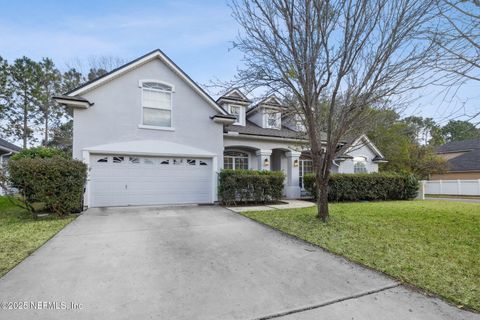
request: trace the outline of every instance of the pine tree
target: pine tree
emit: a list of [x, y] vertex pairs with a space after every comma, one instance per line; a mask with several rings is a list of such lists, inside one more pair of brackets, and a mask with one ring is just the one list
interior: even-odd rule
[[[63, 73], [62, 78], [61, 91], [62, 95], [76, 88], [82, 84], [85, 80], [85, 79], [81, 72], [77, 71], [75, 68], [71, 68], [71, 69]], [[72, 117], [73, 116], [73, 112], [72, 108], [68, 108], [65, 110], [68, 117]]]
[[61, 89], [61, 74], [58, 69], [56, 69], [52, 60], [48, 58], [44, 58], [39, 64], [39, 83], [40, 87], [39, 100], [39, 123], [42, 127], [43, 145], [47, 146], [51, 128], [60, 124], [65, 114], [65, 110], [53, 100], [53, 96], [59, 94]]
[[8, 62], [5, 60], [0, 56], [0, 120], [1, 122], [4, 117], [4, 110], [6, 106], [10, 101], [11, 97], [11, 93], [10, 89], [8, 85], [9, 77], [9, 69]]
[[23, 141], [23, 147], [26, 148], [29, 142], [37, 141], [34, 135], [34, 126], [38, 121], [39, 114], [38, 113], [39, 100], [41, 91], [39, 79], [40, 71], [40, 65], [27, 57], [23, 57], [15, 60], [13, 64], [9, 68], [10, 80], [7, 85], [12, 94], [12, 98], [10, 102], [6, 104], [2, 113], [5, 120], [5, 127], [4, 134], [9, 137]]

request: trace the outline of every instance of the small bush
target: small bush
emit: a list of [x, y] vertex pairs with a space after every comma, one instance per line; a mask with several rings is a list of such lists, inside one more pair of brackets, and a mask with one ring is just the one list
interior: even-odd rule
[[[366, 200], [370, 201], [379, 200], [402, 200], [413, 199], [417, 194], [419, 185], [417, 179], [411, 174], [383, 173], [372, 173], [368, 174], [334, 174], [330, 177], [328, 195], [329, 201], [355, 201]], [[305, 188], [311, 195], [316, 196], [315, 185], [315, 178], [313, 174], [307, 174], [304, 178], [304, 182]]]
[[276, 201], [282, 198], [283, 190], [283, 184], [285, 177], [284, 172], [276, 171], [235, 170], [222, 170], [220, 174], [218, 192], [222, 203], [227, 205], [234, 204], [241, 202], [245, 203], [250, 202], [263, 203], [271, 201]]
[[27, 149], [23, 149], [23, 150], [13, 155], [10, 159], [13, 160], [17, 160], [25, 158], [31, 158], [29, 159], [40, 158], [50, 158], [58, 156], [58, 157], [69, 158], [66, 153], [59, 149], [49, 147], [45, 147], [41, 146], [39, 147], [35, 147]]
[[81, 207], [87, 171], [86, 165], [80, 161], [67, 159], [57, 156], [51, 157], [24, 157], [15, 160], [11, 159], [8, 164], [9, 172], [9, 181], [12, 186], [18, 189], [27, 208], [33, 213], [33, 202], [40, 202], [44, 204], [46, 208], [59, 216], [62, 216], [76, 211]]

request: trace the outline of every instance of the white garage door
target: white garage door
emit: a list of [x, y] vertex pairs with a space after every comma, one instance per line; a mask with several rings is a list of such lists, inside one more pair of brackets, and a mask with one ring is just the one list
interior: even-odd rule
[[94, 207], [138, 205], [176, 204], [199, 203], [212, 203], [212, 160], [204, 158], [147, 157], [123, 155], [92, 155], [90, 161], [91, 170], [90, 175], [90, 205]]

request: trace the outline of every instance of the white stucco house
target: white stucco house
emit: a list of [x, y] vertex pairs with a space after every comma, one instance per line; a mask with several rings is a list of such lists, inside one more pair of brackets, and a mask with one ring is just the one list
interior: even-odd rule
[[[222, 168], [241, 169], [280, 170], [286, 173], [284, 194], [288, 198], [297, 198], [301, 196], [303, 184], [302, 176], [312, 170], [312, 163], [308, 156], [308, 145], [303, 135], [301, 122], [286, 113], [287, 108], [274, 95], [253, 104], [239, 89], [235, 89], [214, 100], [167, 56], [158, 49], [56, 98], [57, 102], [74, 108], [73, 123], [73, 157], [88, 163], [89, 171], [84, 204], [89, 207], [197, 203], [212, 203], [217, 201], [217, 175]], [[352, 141], [350, 151], [332, 163], [332, 169], [337, 173], [378, 172], [378, 163], [384, 160], [382, 154], [364, 135]]]
[[[0, 139], [0, 170], [5, 167], [7, 163], [9, 158], [14, 154], [22, 150], [23, 149], [1, 138]], [[4, 190], [0, 187], [0, 195], [4, 195]]]

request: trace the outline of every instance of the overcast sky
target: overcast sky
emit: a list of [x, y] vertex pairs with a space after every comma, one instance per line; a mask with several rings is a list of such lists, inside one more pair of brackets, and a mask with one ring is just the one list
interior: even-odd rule
[[[24, 55], [37, 60], [46, 57], [52, 58], [59, 68], [63, 69], [77, 59], [86, 60], [92, 56], [114, 56], [129, 60], [133, 59], [157, 48], [164, 52], [195, 80], [201, 84], [205, 84], [214, 79], [228, 80], [232, 78], [241, 62], [241, 54], [232, 48], [231, 42], [238, 32], [238, 26], [231, 16], [231, 12], [226, 2], [222, 0], [182, 1], [119, 0], [113, 1], [13, 1], [0, 0], [0, 55], [11, 61]], [[414, 101], [403, 115], [419, 115], [432, 117], [443, 124], [450, 118], [468, 114], [480, 109], [480, 95], [479, 84], [472, 83], [465, 86], [454, 96], [450, 93], [446, 100], [442, 96], [443, 88], [433, 87], [414, 94], [422, 97]]]

